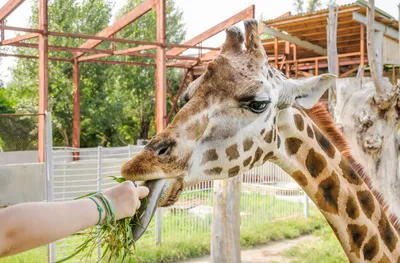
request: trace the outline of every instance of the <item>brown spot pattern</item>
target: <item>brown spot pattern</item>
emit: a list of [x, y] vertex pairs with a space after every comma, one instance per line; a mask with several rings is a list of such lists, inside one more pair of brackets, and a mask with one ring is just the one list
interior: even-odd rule
[[398, 241], [398, 238], [394, 232], [388, 220], [386, 215], [385, 215], [383, 210], [381, 210], [381, 219], [380, 219], [378, 227], [381, 238], [385, 244], [392, 253], [394, 249], [395, 249]]
[[338, 175], [333, 171], [330, 177], [327, 178], [320, 182], [317, 192], [315, 196], [317, 203], [318, 207], [324, 211], [330, 213], [334, 214], [338, 214], [338, 202], [340, 187], [340, 183]]
[[235, 167], [229, 169], [228, 172], [228, 176], [231, 177], [235, 176], [239, 173], [240, 169], [240, 168], [239, 166], [235, 166]]
[[322, 149], [330, 158], [334, 158], [335, 156], [336, 151], [335, 147], [331, 144], [327, 137], [319, 131], [319, 129], [315, 126], [313, 126], [315, 137], [318, 143]]
[[366, 237], [368, 230], [368, 228], [364, 225], [349, 224], [347, 228], [347, 232], [349, 240], [350, 246], [350, 252], [354, 252], [356, 254], [357, 258], [360, 258], [360, 253], [361, 247]]
[[360, 213], [357, 201], [356, 200], [352, 195], [349, 195], [346, 204], [346, 212], [349, 217], [353, 219], [357, 219], [358, 218]]
[[363, 180], [361, 178], [355, 171], [347, 162], [347, 161], [342, 158], [341, 163], [340, 161], [339, 167], [341, 168], [343, 175], [347, 180], [349, 182], [353, 184], [359, 185], [363, 184]]
[[294, 117], [294, 121], [296, 126], [299, 131], [303, 131], [304, 129], [304, 122], [303, 117], [299, 114], [295, 114]]
[[306, 176], [300, 171], [296, 171], [292, 173], [292, 177], [299, 185], [304, 187], [307, 186], [308, 182]]
[[326, 160], [323, 155], [322, 155], [318, 153], [312, 148], [309, 152], [306, 159], [306, 166], [312, 177], [317, 178], [320, 174], [325, 168], [327, 164]]
[[246, 167], [249, 165], [252, 159], [252, 156], [251, 156], [246, 159], [245, 160], [243, 163], [243, 166]]
[[268, 153], [264, 156], [263, 160], [263, 164], [264, 163], [273, 157], [273, 152], [272, 151]]
[[313, 131], [309, 125], [307, 125], [307, 132], [308, 138], [309, 136], [312, 140], [314, 138], [314, 134]]
[[374, 214], [375, 206], [374, 199], [372, 194], [368, 190], [364, 190], [362, 191], [358, 191], [357, 193], [357, 197], [363, 211], [366, 216], [370, 219], [371, 219], [373, 212]]
[[223, 169], [220, 167], [215, 167], [211, 169], [204, 170], [204, 173], [207, 175], [213, 176], [216, 175], [220, 175]]
[[226, 152], [229, 161], [234, 160], [239, 158], [238, 146], [239, 145], [235, 144], [227, 148], [225, 152]]
[[244, 152], [249, 151], [252, 147], [254, 143], [252, 139], [250, 138], [246, 138], [243, 143], [243, 146]]
[[378, 263], [392, 263], [388, 256], [384, 253], [382, 257], [379, 261]]
[[203, 158], [201, 164], [204, 164], [210, 161], [214, 161], [218, 159], [218, 155], [215, 149], [209, 149], [211, 150], [207, 150], [203, 155]]
[[264, 139], [267, 143], [271, 143], [272, 142], [273, 134], [273, 129], [271, 129], [271, 130], [267, 132], [264, 138]]
[[261, 157], [263, 153], [263, 150], [259, 147], [258, 147], [255, 153], [254, 158], [252, 164], [253, 165], [260, 160]]
[[265, 132], [265, 128], [263, 128], [260, 132], [261, 137]]
[[285, 140], [285, 147], [286, 151], [289, 155], [293, 155], [297, 153], [300, 147], [303, 142], [303, 141], [299, 139], [294, 137], [290, 137]]
[[380, 248], [378, 238], [375, 234], [375, 236], [371, 237], [365, 245], [364, 244], [363, 250], [364, 260], [369, 260], [371, 261], [378, 253]]
[[331, 223], [328, 221], [328, 225], [329, 224], [331, 228], [338, 240], [340, 240], [338, 231], [336, 227]]

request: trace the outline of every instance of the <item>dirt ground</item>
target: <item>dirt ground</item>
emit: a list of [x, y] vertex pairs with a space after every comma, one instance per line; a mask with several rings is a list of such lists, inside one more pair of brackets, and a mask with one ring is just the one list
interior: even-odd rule
[[[277, 262], [286, 263], [290, 261], [281, 254], [285, 251], [304, 242], [308, 242], [317, 238], [312, 235], [307, 235], [295, 239], [278, 241], [272, 242], [267, 245], [263, 246], [259, 246], [251, 249], [242, 250], [241, 256], [242, 258], [242, 263], [260, 263]], [[210, 263], [209, 255], [205, 257], [183, 261], [177, 263]]]

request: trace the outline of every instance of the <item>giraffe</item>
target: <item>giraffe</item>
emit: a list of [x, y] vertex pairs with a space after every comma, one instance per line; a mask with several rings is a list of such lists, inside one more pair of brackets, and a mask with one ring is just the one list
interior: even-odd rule
[[[400, 263], [399, 225], [395, 217], [389, 214], [387, 205], [382, 201], [382, 197], [373, 190], [371, 182], [350, 154], [346, 141], [337, 129], [324, 107], [318, 104], [318, 100], [335, 80], [336, 76], [328, 74], [297, 80], [290, 79], [269, 64], [257, 30], [257, 20], [245, 20], [245, 35], [235, 26], [226, 30], [226, 39], [218, 56], [209, 64], [205, 73], [189, 85], [184, 97], [187, 102], [174, 119], [163, 132], [155, 136], [141, 152], [122, 166], [121, 173], [125, 179], [145, 182], [151, 189], [148, 206], [143, 210], [142, 231], [146, 228], [156, 207], [170, 206], [177, 201], [183, 188], [207, 180], [219, 180], [239, 175], [255, 166], [259, 166], [268, 161], [275, 163], [286, 171], [304, 190], [317, 206], [330, 225], [342, 246], [350, 262], [389, 262]], [[241, 50], [245, 41], [246, 51]]]

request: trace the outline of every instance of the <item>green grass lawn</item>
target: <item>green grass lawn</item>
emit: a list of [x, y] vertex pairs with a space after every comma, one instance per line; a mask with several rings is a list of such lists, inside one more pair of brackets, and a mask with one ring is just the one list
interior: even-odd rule
[[326, 222], [322, 227], [313, 231], [313, 234], [319, 238], [314, 241], [302, 244], [286, 251], [284, 255], [290, 258], [292, 263], [306, 263], [310, 262], [317, 263], [347, 263], [348, 261], [343, 250], [333, 232]]

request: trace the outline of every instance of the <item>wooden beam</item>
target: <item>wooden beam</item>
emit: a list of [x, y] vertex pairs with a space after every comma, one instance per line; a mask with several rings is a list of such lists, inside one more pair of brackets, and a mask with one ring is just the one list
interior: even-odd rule
[[[104, 37], [109, 37], [115, 34], [139, 18], [152, 9], [155, 4], [155, 0], [146, 0], [119, 19], [112, 25], [104, 29], [96, 35]], [[83, 44], [79, 47], [84, 48], [88, 48], [90, 49], [95, 47], [100, 44], [103, 40], [89, 40]], [[83, 55], [83, 51], [76, 54], [76, 57], [79, 57]]]
[[6, 3], [4, 4], [0, 10], [0, 20], [4, 20], [19, 6], [25, 1], [23, 0], [10, 0]]
[[[399, 32], [395, 29], [391, 27], [389, 27], [383, 24], [378, 22], [375, 20], [373, 24], [373, 28], [376, 30], [383, 32], [383, 34], [392, 38], [396, 40], [399, 40]], [[353, 20], [357, 21], [365, 25], [367, 24], [367, 19], [364, 15], [357, 12], [353, 12]]]
[[[69, 47], [61, 46], [48, 45], [48, 50], [60, 51], [73, 52], [78, 52], [82, 51], [86, 52], [104, 54], [112, 54], [112, 51], [110, 50], [91, 49], [85, 48]], [[22, 47], [38, 49], [39, 47], [40, 46], [36, 44], [20, 43], [15, 43], [8, 45], [11, 46]]]
[[359, 66], [356, 66], [347, 71], [339, 75], [341, 76], [338, 77], [343, 78], [344, 78], [352, 74], [353, 73], [358, 71]]
[[186, 80], [189, 74], [189, 70], [187, 70], [180, 84], [180, 86], [177, 92], [175, 97], [171, 97], [171, 99], [173, 103], [171, 108], [168, 114], [166, 119], [166, 123], [169, 123], [171, 120], [173, 112], [177, 109], [177, 104], [180, 96], [183, 91], [185, 86]]
[[153, 63], [129, 62], [130, 61], [123, 61], [105, 60], [88, 60], [86, 61], [81, 61], [84, 63], [94, 63], [112, 65], [120, 65], [133, 66], [150, 67], [154, 67], [157, 65]]
[[[156, 60], [156, 121], [155, 119], [156, 132], [157, 134], [161, 133], [164, 129], [166, 125], [165, 121], [166, 109], [166, 85], [167, 87], [166, 78], [166, 51], [164, 47], [157, 47]], [[156, 23], [156, 32], [157, 42], [164, 43], [166, 42], [166, 0], [158, 0], [156, 7], [156, 15], [157, 19]]]
[[17, 43], [21, 41], [30, 39], [34, 38], [39, 37], [39, 34], [37, 33], [31, 33], [27, 34], [19, 36], [9, 39], [4, 40], [0, 43], [3, 45], [9, 45], [15, 43]]
[[[73, 98], [73, 106], [72, 127], [72, 147], [75, 148], [80, 148], [80, 77], [79, 62], [75, 57], [73, 64], [72, 76], [73, 92], [72, 96]], [[79, 156], [79, 152], [74, 152], [74, 160], [80, 159], [76, 156]]]
[[157, 46], [151, 45], [145, 45], [147, 46], [142, 46], [131, 48], [126, 49], [122, 50], [118, 50], [113, 52], [113, 55], [121, 55], [128, 54], [145, 50], [153, 49], [157, 48]]
[[319, 46], [313, 44], [307, 41], [302, 40], [296, 37], [289, 35], [267, 26], [264, 26], [264, 33], [268, 34], [275, 37], [285, 40], [297, 45], [298, 46], [312, 51], [316, 53], [317, 54], [323, 55], [327, 55], [327, 50]]
[[44, 32], [39, 36], [39, 80], [38, 79], [39, 87], [39, 94], [38, 111], [39, 115], [38, 126], [38, 158], [39, 162], [45, 162], [45, 114], [48, 110], [48, 38], [47, 34], [48, 26], [48, 4], [47, 0], [39, 0], [39, 29]]
[[[39, 57], [37, 56], [26, 55], [14, 54], [0, 53], [0, 58], [1, 56], [8, 57], [13, 57], [29, 59], [39, 59]], [[63, 58], [57, 57], [49, 57], [48, 59], [50, 60], [64, 62], [73, 62], [72, 59]]]
[[[251, 6], [247, 8], [233, 16], [227, 19], [215, 26], [187, 41], [183, 44], [190, 45], [196, 45], [204, 41], [222, 31], [230, 26], [235, 24], [245, 19], [252, 18], [254, 17], [255, 7], [256, 6], [252, 5]], [[178, 55], [188, 49], [186, 48], [173, 48], [167, 52], [167, 55]]]

